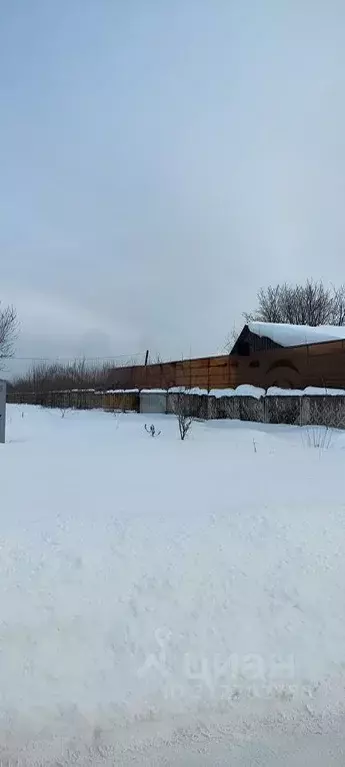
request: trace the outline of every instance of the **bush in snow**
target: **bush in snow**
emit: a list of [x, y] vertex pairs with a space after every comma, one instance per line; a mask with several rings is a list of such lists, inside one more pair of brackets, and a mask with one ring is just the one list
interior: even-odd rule
[[342, 404], [339, 402], [337, 397], [315, 397], [311, 399], [310, 408], [310, 423], [304, 431], [304, 439], [306, 437], [307, 446], [322, 449], [329, 449], [334, 437], [340, 433], [345, 427], [345, 421]]
[[149, 429], [145, 423], [145, 431], [153, 438], [157, 436], [158, 437], [161, 433], [161, 431], [156, 431], [154, 424], [151, 424]]
[[178, 422], [179, 431], [181, 440], [183, 441], [187, 435], [191, 428], [193, 422], [193, 418], [190, 414], [190, 400], [189, 396], [183, 393], [179, 393], [176, 395], [174, 395], [172, 409], [177, 418]]
[[308, 447], [316, 448], [321, 450], [328, 449], [331, 445], [334, 434], [334, 429], [327, 426], [309, 426], [303, 433], [304, 438], [307, 446]]

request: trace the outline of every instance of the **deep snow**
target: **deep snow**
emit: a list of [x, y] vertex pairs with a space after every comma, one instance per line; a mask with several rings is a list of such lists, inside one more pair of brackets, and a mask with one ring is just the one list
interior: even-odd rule
[[344, 326], [321, 325], [319, 326], [298, 325], [283, 323], [258, 322], [254, 321], [248, 323], [249, 330], [259, 336], [268, 338], [284, 347], [291, 347], [303, 345], [319, 343], [336, 340], [345, 340], [345, 330]]
[[[21, 763], [74, 764], [193, 764], [294, 764], [331, 746], [343, 755], [323, 757], [323, 764], [343, 764], [345, 630], [344, 583], [345, 500], [343, 476], [345, 436], [335, 433], [328, 450], [311, 448], [306, 429], [224, 421], [195, 423], [190, 437], [182, 444], [174, 417], [76, 412], [45, 411], [34, 407], [8, 407], [7, 445], [0, 446], [1, 515], [0, 542], [0, 573], [2, 592], [0, 635], [0, 757], [21, 758]], [[163, 433], [153, 440], [143, 428], [148, 417]]]

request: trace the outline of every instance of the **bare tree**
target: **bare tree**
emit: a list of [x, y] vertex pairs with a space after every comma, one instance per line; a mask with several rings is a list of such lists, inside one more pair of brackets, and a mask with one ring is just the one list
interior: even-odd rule
[[222, 351], [226, 351], [228, 353], [230, 352], [236, 342], [239, 335], [239, 331], [234, 322], [231, 332], [227, 334], [225, 341], [224, 347], [223, 347]]
[[51, 363], [43, 362], [36, 364], [27, 372], [13, 381], [14, 390], [29, 392], [29, 391], [44, 392], [75, 389], [101, 389], [106, 388], [105, 385], [108, 375], [108, 365], [99, 365], [89, 364], [84, 358], [73, 362], [65, 363], [55, 362]]
[[180, 392], [180, 393], [172, 395], [172, 409], [177, 418], [178, 422], [179, 431], [181, 440], [183, 441], [191, 428], [193, 422], [193, 418], [190, 414], [189, 399], [188, 395]]
[[3, 307], [0, 302], [0, 363], [4, 359], [13, 357], [16, 339], [18, 335], [19, 325], [16, 311], [13, 306]]
[[258, 308], [252, 313], [244, 313], [245, 321], [254, 321], [275, 322], [314, 326], [323, 325], [345, 325], [345, 284], [337, 288], [333, 286], [327, 287], [320, 281], [307, 280], [305, 284], [301, 285], [297, 284], [293, 285], [285, 283], [260, 289], [257, 296], [258, 300]]

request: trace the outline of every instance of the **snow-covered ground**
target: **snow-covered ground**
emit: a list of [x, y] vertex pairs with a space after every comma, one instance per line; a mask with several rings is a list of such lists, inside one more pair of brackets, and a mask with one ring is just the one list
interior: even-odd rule
[[[1, 603], [0, 626], [0, 761], [18, 758], [22, 765], [271, 765], [344, 764], [345, 718], [345, 501], [344, 488], [345, 436], [340, 432], [327, 440], [328, 450], [312, 447], [323, 431], [284, 427], [224, 421], [196, 423], [186, 442], [180, 442], [175, 417], [106, 414], [100, 411], [62, 413], [31, 407], [8, 406], [7, 444], [0, 447], [0, 490], [1, 496], [0, 559]], [[144, 430], [144, 421], [153, 422], [162, 434], [153, 440]]]

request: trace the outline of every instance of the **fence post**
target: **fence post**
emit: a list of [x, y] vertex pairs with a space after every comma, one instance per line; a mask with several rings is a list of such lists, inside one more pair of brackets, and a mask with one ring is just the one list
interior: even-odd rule
[[310, 398], [307, 396], [301, 396], [300, 401], [301, 399], [301, 426], [310, 424]]
[[5, 443], [6, 418], [6, 381], [0, 379], [0, 443]]

